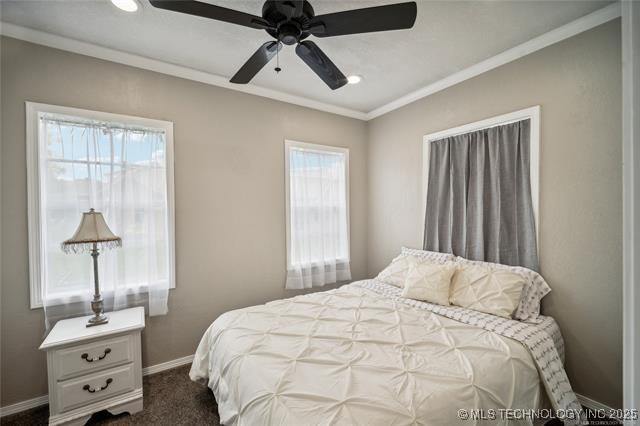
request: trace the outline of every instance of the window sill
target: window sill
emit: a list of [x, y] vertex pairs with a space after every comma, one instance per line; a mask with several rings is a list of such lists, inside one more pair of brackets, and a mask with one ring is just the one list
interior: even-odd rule
[[335, 262], [337, 264], [343, 264], [350, 263], [350, 258], [339, 258], [337, 259], [332, 259], [316, 260], [309, 262], [305, 263], [289, 264], [288, 267], [289, 269], [298, 268], [323, 267], [326, 264]]
[[[81, 303], [87, 300], [82, 296], [77, 293], [72, 293], [68, 296], [62, 296], [56, 297], [51, 299], [51, 303], [48, 304], [48, 306], [59, 306], [76, 303]], [[30, 310], [40, 309], [44, 309], [44, 305], [40, 299], [35, 301], [30, 304]], [[135, 294], [147, 294], [148, 292], [145, 285], [144, 289], [135, 293]], [[110, 297], [108, 293], [101, 293], [103, 297]], [[177, 287], [173, 285], [169, 287], [169, 290], [173, 290]], [[127, 293], [128, 294], [134, 294], [134, 293]]]

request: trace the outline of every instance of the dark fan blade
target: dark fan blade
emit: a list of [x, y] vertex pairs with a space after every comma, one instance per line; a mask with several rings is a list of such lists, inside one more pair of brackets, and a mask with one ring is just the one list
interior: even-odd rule
[[239, 25], [259, 29], [263, 29], [272, 28], [271, 24], [264, 20], [263, 18], [242, 12], [198, 1], [190, 0], [149, 0], [154, 7], [167, 10], [208, 18]]
[[296, 48], [296, 53], [322, 80], [333, 90], [334, 90], [343, 86], [347, 83], [347, 79], [335, 65], [313, 41], [303, 41], [298, 44]]
[[277, 51], [282, 48], [282, 44], [274, 41], [272, 41], [264, 44], [259, 48], [230, 80], [233, 83], [242, 84], [246, 84], [276, 55]]
[[346, 11], [316, 16], [304, 28], [316, 37], [327, 37], [372, 32], [395, 30], [411, 28], [414, 24], [417, 14], [417, 7], [415, 2], [401, 3]]

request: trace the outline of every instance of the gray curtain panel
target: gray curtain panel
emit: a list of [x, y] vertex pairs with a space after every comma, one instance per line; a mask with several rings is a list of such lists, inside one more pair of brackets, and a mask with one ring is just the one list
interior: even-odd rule
[[426, 250], [452, 253], [470, 259], [522, 266], [538, 271], [538, 263], [535, 224], [532, 202], [530, 179], [530, 120], [521, 121], [431, 142], [430, 150], [424, 246]]

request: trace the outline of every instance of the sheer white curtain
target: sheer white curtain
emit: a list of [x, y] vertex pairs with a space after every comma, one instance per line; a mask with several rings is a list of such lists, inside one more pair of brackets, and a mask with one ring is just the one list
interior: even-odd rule
[[122, 238], [122, 248], [100, 252], [99, 260], [100, 289], [105, 301], [105, 311], [116, 310], [135, 305], [147, 305], [150, 316], [166, 314], [168, 291], [173, 277], [170, 250], [170, 234], [168, 207], [167, 147], [165, 134], [161, 131], [50, 116], [42, 116], [39, 123], [40, 172], [41, 274], [41, 296], [49, 326], [60, 318], [91, 313], [89, 302], [93, 294], [92, 261], [88, 254], [64, 254], [59, 244], [71, 236], [80, 222], [82, 212], [93, 208], [103, 213], [108, 225], [114, 233]]
[[300, 146], [287, 145], [288, 164], [289, 202], [288, 218], [289, 222], [288, 261], [286, 288], [291, 289], [309, 288], [351, 279], [349, 256], [347, 185], [347, 152], [329, 149], [325, 150]]

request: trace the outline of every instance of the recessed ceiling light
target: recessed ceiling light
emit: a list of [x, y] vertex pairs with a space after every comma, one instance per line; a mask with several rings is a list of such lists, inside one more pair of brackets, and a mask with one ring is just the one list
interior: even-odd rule
[[139, 7], [137, 1], [135, 0], [111, 0], [111, 1], [115, 6], [124, 11], [129, 12], [133, 12], [137, 11]]
[[361, 82], [362, 78], [360, 75], [355, 75], [355, 74], [353, 75], [349, 75], [347, 78], [349, 84], [357, 84]]

